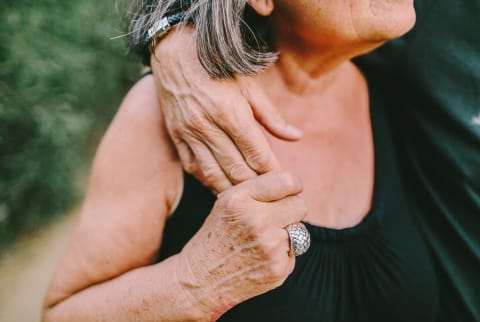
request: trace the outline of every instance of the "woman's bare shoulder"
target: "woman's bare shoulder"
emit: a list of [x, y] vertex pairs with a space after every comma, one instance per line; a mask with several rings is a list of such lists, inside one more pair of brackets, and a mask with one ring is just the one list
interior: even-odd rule
[[164, 126], [162, 115], [157, 99], [153, 78], [145, 77], [132, 88], [122, 103], [120, 108], [108, 129], [97, 151], [92, 168], [88, 190], [80, 214], [80, 218], [68, 249], [51, 284], [46, 301], [47, 305], [52, 305], [81, 290], [120, 275], [135, 268], [151, 264], [161, 245], [163, 227], [169, 214], [182, 191], [183, 177], [182, 169]]
[[168, 135], [163, 118], [162, 112], [158, 102], [156, 90], [153, 77], [149, 74], [137, 82], [130, 90], [124, 99], [119, 109], [107, 131], [103, 139], [97, 154], [105, 154], [105, 149], [112, 154], [122, 153], [127, 148], [131, 150], [125, 156], [129, 156], [133, 158], [143, 157], [147, 159], [159, 158], [163, 162], [179, 163], [174, 147]]
[[109, 185], [111, 189], [119, 193], [136, 190], [141, 190], [145, 193], [155, 193], [158, 203], [162, 200], [162, 192], [169, 206], [173, 205], [180, 194], [183, 181], [181, 165], [173, 145], [169, 137], [163, 120], [163, 116], [158, 101], [153, 76], [146, 76], [133, 86], [126, 96], [105, 135], [96, 154], [92, 171], [91, 188], [95, 188], [96, 182], [101, 181], [101, 186]]
[[97, 151], [93, 165], [87, 194], [82, 211], [84, 221], [93, 225], [103, 222], [105, 227], [109, 228], [111, 234], [121, 233], [127, 239], [130, 246], [138, 250], [140, 246], [152, 253], [156, 251], [161, 239], [162, 228], [168, 216], [172, 211], [183, 190], [183, 172], [175, 150], [167, 133], [158, 101], [153, 77], [147, 76], [134, 85], [126, 96], [105, 135]]
[[[136, 83], [128, 92], [102, 140], [96, 153], [92, 168], [88, 190], [81, 213], [80, 227], [103, 234], [115, 242], [116, 254], [121, 250], [126, 253], [130, 250], [139, 256], [138, 260], [144, 264], [148, 255], [152, 257], [160, 245], [163, 226], [168, 216], [181, 194], [183, 186], [183, 172], [175, 151], [167, 133], [158, 101], [153, 76], [146, 76]], [[120, 238], [125, 242], [119, 243]]]

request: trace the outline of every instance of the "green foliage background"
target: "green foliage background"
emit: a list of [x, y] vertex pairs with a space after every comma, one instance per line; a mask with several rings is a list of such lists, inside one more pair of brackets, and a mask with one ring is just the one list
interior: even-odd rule
[[0, 251], [21, 235], [35, 231], [58, 215], [67, 212], [78, 200], [81, 192], [76, 183], [88, 167], [95, 146], [127, 89], [139, 74], [140, 68], [134, 57], [128, 55], [124, 39], [110, 39], [121, 34], [121, 15], [115, 0], [56, 1], [52, 0], [0, 0]]

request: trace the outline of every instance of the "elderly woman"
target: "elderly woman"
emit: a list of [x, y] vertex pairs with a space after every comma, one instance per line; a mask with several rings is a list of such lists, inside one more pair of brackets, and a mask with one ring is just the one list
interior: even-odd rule
[[[286, 142], [267, 135], [267, 140], [278, 159], [274, 170], [229, 187], [214, 187], [215, 193], [184, 172], [165, 128], [152, 77], [146, 76], [128, 94], [98, 150], [87, 195], [73, 240], [52, 282], [45, 301], [44, 317], [46, 321], [343, 321], [433, 321], [437, 310], [435, 277], [426, 250], [409, 216], [399, 175], [380, 84], [360, 72], [351, 59], [403, 34], [413, 26], [415, 17], [412, 1], [262, 0], [198, 0], [179, 7], [180, 0], [160, 2], [155, 12], [159, 17], [181, 7], [196, 34], [196, 47], [190, 47], [192, 56], [196, 52], [206, 70], [197, 71], [220, 77], [255, 73], [255, 81], [286, 118], [303, 132], [303, 140], [296, 142]], [[311, 235], [312, 245], [304, 255], [297, 257], [309, 244], [305, 225]], [[198, 175], [207, 177], [211, 169], [205, 163]]]

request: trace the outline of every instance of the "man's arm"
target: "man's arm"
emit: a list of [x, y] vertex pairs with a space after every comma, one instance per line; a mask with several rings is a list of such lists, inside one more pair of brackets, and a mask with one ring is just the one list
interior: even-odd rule
[[267, 142], [259, 123], [275, 136], [287, 140], [299, 140], [302, 134], [294, 127], [286, 123], [252, 79], [248, 77], [238, 77], [227, 80], [212, 80], [201, 66], [196, 55], [191, 28], [186, 27], [173, 32], [160, 42], [151, 61], [152, 69], [155, 76], [159, 96], [169, 133], [176, 146], [184, 168], [198, 177], [207, 185], [219, 192], [235, 184], [257, 175], [279, 168], [278, 163]]

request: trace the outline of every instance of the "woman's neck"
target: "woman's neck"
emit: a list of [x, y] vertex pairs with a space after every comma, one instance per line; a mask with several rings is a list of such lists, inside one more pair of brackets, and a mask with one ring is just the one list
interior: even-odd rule
[[366, 89], [366, 83], [362, 74], [356, 66], [349, 60], [337, 60], [321, 59], [321, 57], [316, 57], [310, 60], [306, 57], [294, 56], [289, 52], [281, 51], [279, 61], [264, 73], [257, 75], [257, 79], [261, 87], [265, 89], [266, 94], [272, 99], [281, 96], [280, 102], [294, 102], [299, 103], [293, 105], [309, 105], [313, 102], [322, 102], [322, 105], [315, 104], [315, 106], [339, 106], [350, 107], [358, 97], [365, 95]]
[[347, 74], [347, 78], [353, 76], [356, 80], [360, 79], [354, 75], [362, 75], [350, 59], [365, 53], [379, 46], [381, 42], [376, 43], [352, 42], [342, 41], [327, 37], [316, 36], [313, 38], [309, 35], [303, 35], [293, 29], [287, 24], [283, 23], [277, 19], [276, 28], [274, 39], [275, 48], [279, 53], [279, 59], [271, 70], [274, 72], [276, 77], [282, 81], [285, 89], [293, 94], [305, 96], [311, 95], [318, 95], [322, 93], [327, 93], [329, 89], [337, 87], [341, 83], [346, 81], [345, 74]]
[[366, 81], [362, 73], [351, 61], [351, 56], [337, 51], [334, 55], [332, 50], [322, 50], [312, 47], [307, 49], [300, 47], [297, 42], [293, 48], [286, 46], [277, 46], [280, 52], [279, 59], [276, 64], [264, 72], [256, 76], [258, 86], [264, 89], [266, 94], [281, 113], [289, 117], [292, 122], [300, 115], [311, 115], [312, 110], [320, 110], [324, 116], [330, 113], [337, 115], [348, 115], [353, 109], [357, 111], [368, 108], [368, 89]]
[[356, 67], [350, 60], [356, 56], [354, 52], [332, 48], [322, 48], [319, 46], [307, 45], [303, 45], [298, 41], [294, 43], [287, 41], [283, 42], [278, 42], [276, 47], [279, 52], [279, 58], [275, 65], [268, 70], [260, 78], [266, 77], [269, 84], [276, 84], [276, 89], [286, 90], [293, 95], [306, 96], [314, 95], [318, 97], [319, 95], [323, 96], [341, 87], [345, 88], [352, 81], [359, 80], [360, 73]]
[[339, 59], [335, 57], [329, 57], [325, 55], [317, 55], [308, 57], [308, 55], [298, 55], [298, 53], [282, 50], [278, 61], [273, 69], [277, 75], [282, 81], [287, 90], [293, 94], [302, 95], [325, 93], [337, 83], [342, 76], [347, 70], [346, 66], [351, 64], [349, 60], [343, 59]]

